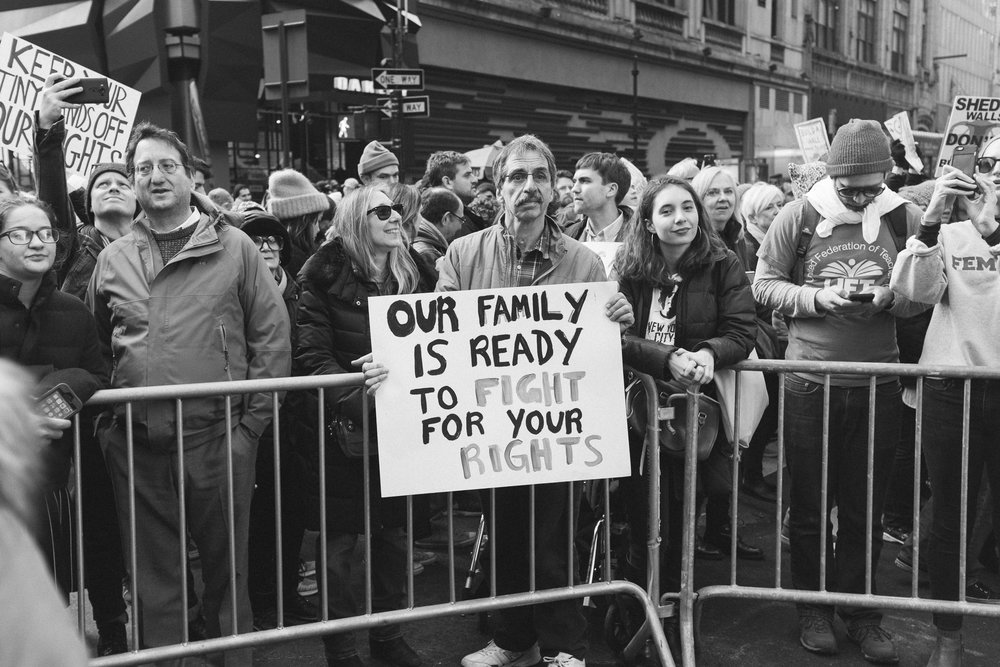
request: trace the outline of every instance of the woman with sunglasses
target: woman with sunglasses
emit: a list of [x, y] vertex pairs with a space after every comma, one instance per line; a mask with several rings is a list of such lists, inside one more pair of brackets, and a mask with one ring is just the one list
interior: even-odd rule
[[[895, 263], [890, 284], [893, 291], [917, 303], [935, 304], [919, 364], [1000, 368], [1000, 271], [1000, 230], [997, 188], [997, 159], [1000, 155], [1000, 140], [993, 139], [981, 148], [976, 172], [972, 177], [951, 166], [944, 167], [922, 219], [918, 235], [910, 239]], [[923, 448], [934, 501], [926, 560], [933, 598], [958, 601], [960, 595], [962, 480], [967, 473], [968, 527], [975, 524], [976, 501], [984, 468], [992, 491], [992, 513], [1000, 513], [1000, 451], [996, 440], [1000, 427], [1000, 380], [973, 380], [969, 386], [961, 379], [928, 377], [924, 382], [922, 435]], [[962, 615], [934, 612], [933, 619], [938, 632], [937, 643], [928, 666], [962, 665]], [[942, 226], [942, 215], [953, 205], [966, 219]], [[963, 442], [968, 434], [968, 468], [963, 470]], [[964, 395], [967, 387], [971, 394], [967, 404]], [[965, 405], [970, 412], [965, 426]]]
[[[340, 203], [326, 243], [306, 263], [299, 275], [302, 287], [298, 316], [298, 348], [294, 358], [299, 374], [315, 374], [364, 372], [365, 386], [328, 388], [325, 392], [324, 418], [327, 426], [326, 474], [328, 607], [330, 618], [354, 617], [360, 612], [350, 589], [356, 542], [370, 528], [372, 591], [372, 610], [379, 613], [405, 607], [408, 559], [405, 498], [381, 498], [374, 404], [369, 400], [370, 497], [364, 498], [364, 459], [359, 436], [363, 425], [362, 391], [374, 394], [387, 372], [375, 359], [371, 348], [368, 300], [376, 296], [433, 291], [435, 280], [433, 269], [407, 247], [402, 227], [401, 207], [378, 187], [366, 186], [346, 196]], [[369, 633], [371, 656], [401, 667], [416, 667], [422, 663], [418, 655], [407, 645], [397, 624], [375, 626]], [[327, 664], [338, 667], [362, 666], [352, 631], [324, 636]], [[366, 527], [364, 511], [366, 500], [370, 502], [371, 522]], [[306, 484], [311, 493], [319, 488], [318, 479]]]
[[[623, 359], [627, 365], [677, 387], [700, 385], [705, 393], [714, 393], [714, 371], [746, 359], [755, 345], [754, 303], [742, 264], [713, 231], [710, 218], [691, 184], [682, 179], [667, 177], [650, 182], [643, 192], [615, 262], [621, 291], [632, 305], [637, 321], [623, 334]], [[665, 591], [680, 590], [683, 464], [662, 456], [663, 473], [668, 477], [666, 561], [662, 577]], [[645, 585], [648, 498], [645, 475], [634, 474], [623, 482], [630, 526], [627, 577], [639, 585]], [[710, 493], [720, 486], [727, 493], [729, 486], [723, 429], [710, 457], [700, 465], [699, 483]], [[633, 471], [639, 471], [645, 433], [629, 432]], [[728, 516], [718, 520], [728, 528]]]

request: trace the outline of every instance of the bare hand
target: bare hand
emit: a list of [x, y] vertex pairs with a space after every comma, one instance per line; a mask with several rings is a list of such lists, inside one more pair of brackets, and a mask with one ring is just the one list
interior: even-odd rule
[[849, 300], [847, 290], [830, 288], [824, 288], [817, 293], [815, 298], [817, 309], [822, 312], [827, 312], [835, 314], [844, 314], [861, 312], [866, 304]]
[[985, 175], [976, 174], [976, 180], [981, 194], [973, 199], [966, 198], [963, 202], [964, 212], [982, 236], [987, 237], [994, 233], [1000, 224], [995, 217], [998, 212], [997, 207], [997, 193], [992, 180]]
[[668, 364], [672, 377], [686, 386], [697, 384], [703, 384], [701, 381], [704, 375], [704, 368], [699, 364], [697, 359], [688, 351], [682, 348], [677, 348], [668, 359]]
[[39, 432], [41, 437], [51, 441], [60, 439], [65, 431], [73, 424], [70, 420], [44, 416], [39, 418]]
[[359, 366], [364, 374], [365, 380], [366, 390], [369, 395], [374, 395], [379, 387], [386, 378], [388, 374], [388, 370], [381, 364], [373, 361], [373, 352], [351, 362], [353, 366]]
[[708, 348], [702, 348], [695, 352], [690, 353], [690, 357], [694, 359], [701, 369], [702, 373], [699, 383], [703, 385], [711, 382], [714, 378], [714, 368], [715, 360], [714, 353]]
[[82, 91], [78, 78], [61, 79], [59, 75], [51, 74], [45, 81], [42, 91], [39, 112], [39, 127], [44, 130], [48, 129], [62, 117], [62, 109], [76, 109], [81, 105], [65, 102], [66, 98]]
[[633, 310], [631, 305], [622, 293], [618, 292], [608, 301], [605, 307], [605, 312], [609, 319], [619, 324], [621, 333], [628, 329], [635, 321]]

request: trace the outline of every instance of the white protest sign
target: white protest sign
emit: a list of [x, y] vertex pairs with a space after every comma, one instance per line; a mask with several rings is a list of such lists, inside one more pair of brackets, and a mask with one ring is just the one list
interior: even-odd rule
[[[39, 108], [45, 79], [54, 72], [66, 78], [85, 77], [102, 77], [102, 75], [9, 33], [4, 33], [0, 41], [0, 146], [29, 157], [33, 151], [34, 111]], [[81, 105], [76, 109], [64, 109], [66, 132], [64, 149], [67, 172], [88, 176], [93, 165], [103, 162], [124, 162], [125, 149], [141, 96], [138, 91], [109, 79], [109, 99], [107, 103]]]
[[628, 476], [630, 472], [619, 327], [605, 316], [604, 306], [618, 290], [615, 282], [605, 282], [376, 297], [369, 301], [374, 359], [388, 368], [388, 376], [375, 395], [382, 495], [391, 496]]
[[952, 109], [935, 168], [935, 175], [940, 177], [943, 166], [951, 163], [955, 146], [968, 145], [981, 146], [984, 141], [1000, 133], [1000, 98], [971, 96], [959, 96], [954, 99]]
[[825, 123], [822, 118], [816, 118], [804, 122], [796, 123], [794, 127], [798, 143], [806, 163], [820, 160], [829, 150], [829, 139]]
[[904, 111], [896, 114], [884, 123], [892, 138], [900, 141], [905, 148], [905, 153], [908, 164], [916, 171], [923, 171], [923, 164], [919, 156], [916, 151], [916, 145], [909, 120], [908, 114]]
[[614, 267], [614, 263], [618, 250], [622, 244], [621, 242], [598, 242], [584, 242], [583, 245], [593, 251], [601, 260], [604, 266], [606, 276], [610, 279], [614, 279], [617, 275]]

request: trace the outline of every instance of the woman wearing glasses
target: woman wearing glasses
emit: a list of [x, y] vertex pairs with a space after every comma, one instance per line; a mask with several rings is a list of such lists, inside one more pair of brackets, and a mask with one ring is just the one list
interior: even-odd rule
[[[53, 266], [58, 238], [54, 215], [47, 206], [18, 198], [0, 198], [0, 356], [22, 364], [32, 373], [36, 382], [33, 392], [37, 397], [63, 382], [83, 402], [108, 382], [107, 370], [98, 342], [96, 324], [91, 312], [79, 299], [57, 290]], [[41, 488], [36, 489], [35, 499], [41, 520], [36, 528], [36, 538], [55, 579], [68, 599], [73, 577], [71, 512], [72, 504], [67, 486], [73, 451], [73, 434], [70, 420], [48, 416], [43, 419], [40, 435], [47, 441], [43, 451], [44, 469]]]
[[[326, 243], [306, 263], [299, 275], [302, 287], [298, 316], [297, 372], [309, 374], [364, 372], [366, 385], [332, 388], [325, 390], [327, 543], [328, 607], [330, 619], [356, 616], [360, 613], [349, 586], [358, 536], [366, 533], [364, 510], [367, 499], [371, 507], [370, 535], [373, 612], [401, 609], [406, 604], [407, 550], [405, 499], [381, 497], [378, 469], [374, 401], [369, 401], [370, 495], [364, 498], [362, 390], [374, 395], [387, 371], [372, 358], [368, 300], [375, 296], [433, 291], [435, 280], [433, 269], [406, 247], [400, 206], [381, 190], [367, 185], [341, 200]], [[371, 656], [401, 667], [417, 667], [422, 661], [403, 639], [398, 624], [373, 627], [369, 633]], [[352, 631], [323, 637], [328, 665], [340, 667], [362, 666]], [[318, 480], [306, 484], [311, 492], [318, 488]]]
[[[919, 363], [929, 365], [1000, 367], [1000, 346], [996, 343], [1000, 328], [1000, 226], [998, 222], [997, 189], [1000, 184], [1000, 139], [994, 139], [983, 145], [972, 177], [951, 166], [945, 166], [922, 219], [920, 229], [897, 258], [890, 283], [893, 291], [917, 303], [935, 304]], [[924, 381], [923, 416], [923, 446], [934, 502], [926, 560], [933, 598], [957, 601], [961, 592], [961, 517], [964, 438], [968, 429], [968, 526], [975, 524], [976, 500], [984, 468], [991, 488], [994, 516], [1000, 511], [1000, 449], [995, 441], [1000, 428], [1000, 380], [973, 380], [968, 387], [971, 397], [965, 402], [966, 383], [960, 379], [928, 378]], [[962, 665], [962, 615], [935, 613], [933, 619], [938, 631], [937, 645], [927, 665], [939, 666]], [[963, 214], [964, 220], [942, 225], [942, 215], [953, 206]], [[964, 423], [965, 405], [969, 405], [967, 428]]]

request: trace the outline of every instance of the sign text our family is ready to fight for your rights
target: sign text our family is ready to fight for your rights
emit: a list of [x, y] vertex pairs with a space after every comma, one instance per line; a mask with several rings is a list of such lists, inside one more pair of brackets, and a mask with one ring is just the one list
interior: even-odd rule
[[618, 288], [611, 282], [377, 297], [370, 302], [374, 358], [390, 371], [376, 394], [379, 463], [383, 495], [390, 496], [625, 476], [630, 474], [619, 327], [605, 316], [604, 306]]

